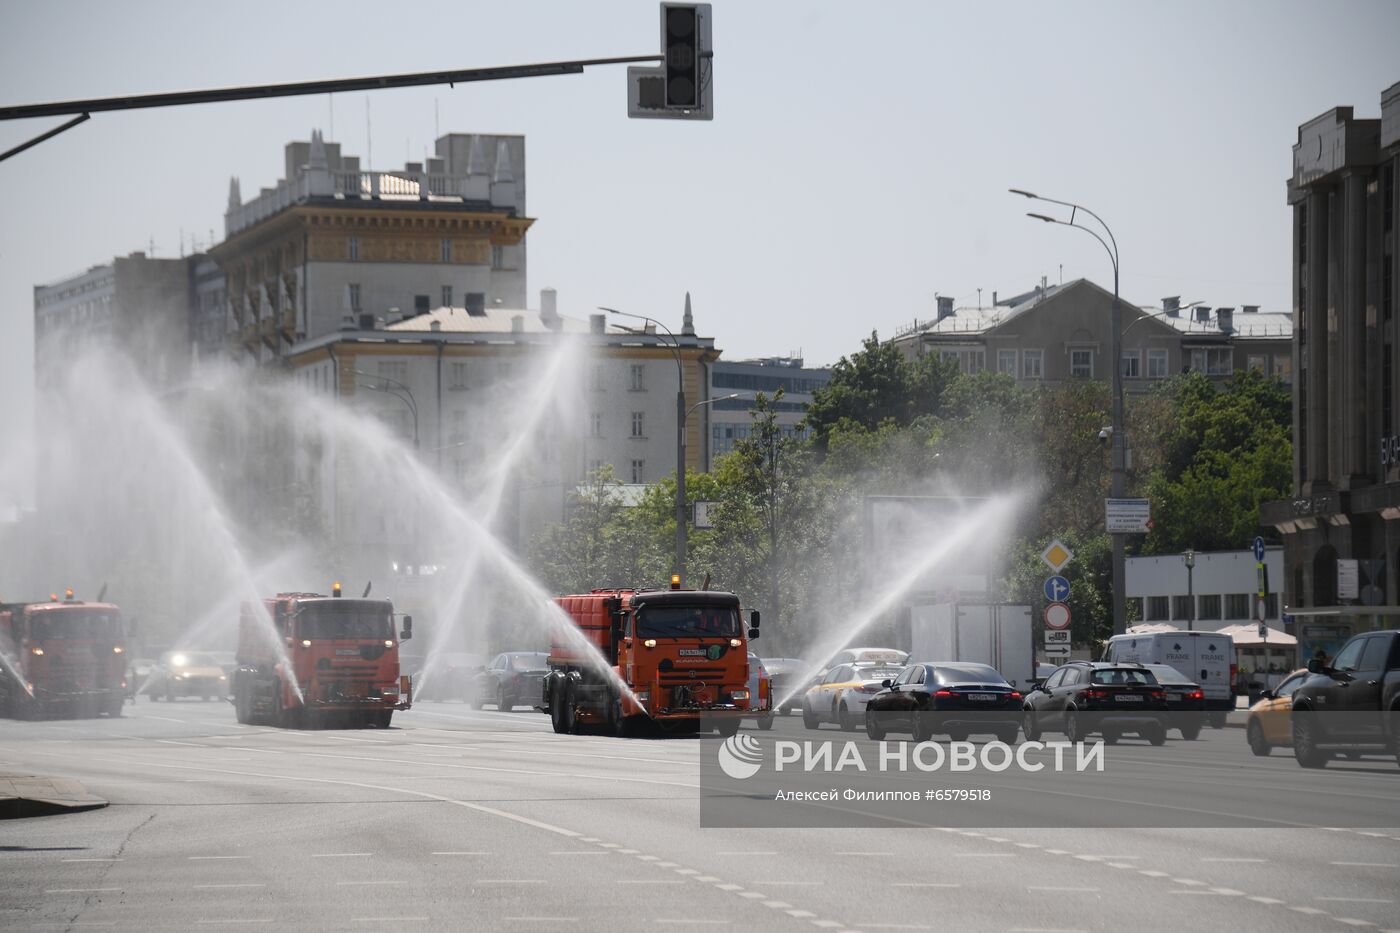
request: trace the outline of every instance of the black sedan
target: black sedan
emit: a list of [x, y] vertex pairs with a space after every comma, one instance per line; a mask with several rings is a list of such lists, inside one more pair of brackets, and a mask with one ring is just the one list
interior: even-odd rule
[[1178, 729], [1185, 740], [1194, 740], [1198, 738], [1207, 717], [1203, 691], [1201, 685], [1191, 680], [1172, 666], [1163, 664], [1144, 664], [1165, 689], [1170, 726]]
[[992, 666], [962, 662], [921, 662], [906, 666], [894, 680], [885, 682], [886, 689], [868, 701], [865, 720], [867, 735], [874, 740], [882, 740], [888, 732], [908, 732], [918, 741], [926, 741], [936, 734], [944, 734], [954, 741], [962, 741], [974, 734], [989, 734], [1008, 744], [1016, 742], [1020, 723], [1023, 697]]
[[1024, 697], [1023, 730], [1027, 741], [1037, 741], [1045, 731], [1061, 731], [1072, 742], [1080, 742], [1092, 733], [1100, 733], [1106, 743], [1115, 744], [1123, 734], [1132, 733], [1158, 746], [1166, 742], [1167, 703], [1165, 690], [1147, 668], [1138, 664], [1075, 661], [1063, 666]]
[[478, 707], [484, 704], [494, 704], [498, 710], [507, 711], [518, 705], [535, 705], [541, 701], [543, 678], [549, 672], [547, 652], [508, 652], [497, 655], [476, 677], [472, 706]]

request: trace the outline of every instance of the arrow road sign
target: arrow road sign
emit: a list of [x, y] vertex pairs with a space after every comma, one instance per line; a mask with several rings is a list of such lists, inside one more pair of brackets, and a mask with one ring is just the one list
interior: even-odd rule
[[1068, 657], [1070, 653], [1070, 646], [1067, 644], [1059, 645], [1046, 645], [1042, 647], [1041, 652], [1042, 656], [1049, 657]]
[[1265, 559], [1265, 544], [1264, 539], [1260, 536], [1255, 536], [1253, 543], [1253, 550], [1254, 556], [1257, 562], [1263, 562]]
[[1051, 602], [1063, 602], [1068, 596], [1070, 592], [1070, 586], [1066, 578], [1060, 575], [1054, 575], [1044, 580], [1043, 591], [1047, 600]]

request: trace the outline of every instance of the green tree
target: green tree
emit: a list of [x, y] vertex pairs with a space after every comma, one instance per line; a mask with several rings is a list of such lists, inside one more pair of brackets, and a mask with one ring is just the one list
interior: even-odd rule
[[946, 388], [956, 376], [956, 364], [928, 355], [912, 361], [891, 343], [880, 343], [877, 332], [872, 332], [860, 351], [842, 359], [835, 365], [828, 385], [816, 391], [808, 410], [807, 422], [812, 431], [817, 449], [825, 451], [832, 430], [845, 419], [868, 430], [874, 430], [887, 421], [903, 428], [919, 415], [939, 413]]

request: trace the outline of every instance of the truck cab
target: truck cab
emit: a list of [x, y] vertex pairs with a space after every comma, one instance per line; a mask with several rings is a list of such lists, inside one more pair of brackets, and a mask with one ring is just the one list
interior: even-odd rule
[[575, 732], [580, 724], [594, 723], [615, 734], [624, 734], [644, 721], [672, 731], [692, 731], [699, 727], [702, 716], [714, 718], [722, 734], [732, 735], [750, 709], [748, 644], [758, 633], [758, 614], [753, 612], [751, 626], [746, 629], [738, 597], [732, 593], [676, 589], [666, 590], [600, 590], [555, 600], [574, 624], [560, 623], [554, 637], [542, 699], [556, 732]]
[[126, 693], [126, 627], [118, 607], [109, 603], [77, 601], [69, 589], [61, 602], [55, 594], [46, 602], [0, 604], [0, 714], [18, 718], [45, 718], [60, 715], [93, 717], [103, 712], [112, 717], [120, 716]]
[[411, 617], [405, 617], [403, 632], [395, 633], [393, 605], [389, 600], [340, 598], [338, 583], [332, 596], [312, 593], [284, 593], [263, 602], [264, 616], [246, 605], [241, 616], [238, 661], [233, 688], [236, 713], [240, 722], [266, 721], [276, 725], [316, 725], [339, 719], [351, 725], [389, 727], [393, 712], [411, 705], [411, 691], [399, 668], [399, 643], [411, 637]]

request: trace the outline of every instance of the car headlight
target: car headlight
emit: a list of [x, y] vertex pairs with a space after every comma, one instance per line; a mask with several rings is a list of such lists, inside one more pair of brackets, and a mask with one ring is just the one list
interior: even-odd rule
[[749, 692], [746, 688], [742, 690], [736, 690], [731, 692], [731, 698], [737, 700], [747, 700], [749, 697]]
[[649, 690], [642, 690], [635, 693], [636, 700], [640, 703], [647, 703], [650, 698]]
[[227, 679], [226, 675], [222, 675], [218, 676], [220, 681], [226, 681]]

